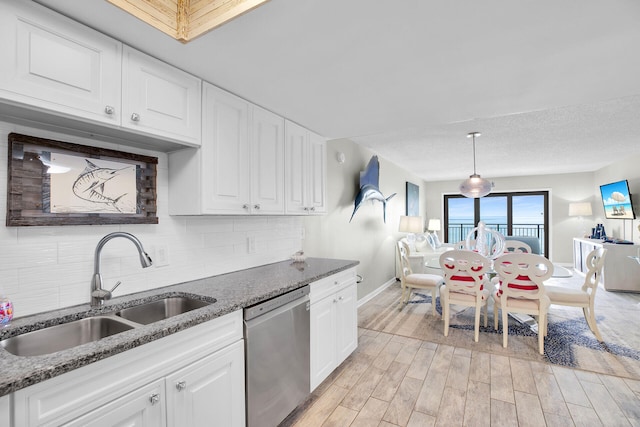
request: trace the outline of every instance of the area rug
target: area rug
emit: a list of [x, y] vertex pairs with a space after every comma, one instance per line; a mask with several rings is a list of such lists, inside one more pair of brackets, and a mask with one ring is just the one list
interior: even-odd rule
[[431, 295], [415, 291], [407, 304], [401, 304], [399, 283], [388, 288], [359, 309], [359, 327], [474, 350], [520, 358], [635, 379], [640, 379], [640, 297], [629, 294], [614, 294], [602, 290], [597, 294], [596, 307], [597, 322], [604, 341], [599, 343], [587, 326], [580, 308], [552, 306], [549, 313], [548, 335], [545, 340], [545, 355], [538, 354], [537, 327], [534, 322], [524, 323], [510, 317], [508, 328], [509, 335], [507, 348], [503, 348], [501, 318], [497, 331], [493, 325], [493, 306], [488, 306], [488, 323], [486, 328], [481, 322], [479, 342], [473, 342], [474, 307], [452, 306], [449, 334], [444, 336], [444, 323], [441, 319], [442, 310], [438, 296], [436, 303], [437, 317], [432, 314]]

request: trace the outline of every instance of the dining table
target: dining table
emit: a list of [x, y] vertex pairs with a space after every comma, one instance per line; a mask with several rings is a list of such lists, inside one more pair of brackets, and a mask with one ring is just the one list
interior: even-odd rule
[[[554, 268], [551, 278], [567, 278], [573, 276], [573, 272], [568, 268], [556, 263], [552, 263]], [[425, 267], [432, 270], [440, 270], [441, 268], [439, 262], [439, 257], [434, 257], [436, 258], [432, 258], [425, 262]]]

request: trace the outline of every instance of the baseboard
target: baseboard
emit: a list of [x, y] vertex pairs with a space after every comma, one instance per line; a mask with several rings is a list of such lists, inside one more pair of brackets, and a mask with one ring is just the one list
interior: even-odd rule
[[392, 278], [373, 291], [368, 294], [359, 300], [358, 300], [357, 304], [358, 308], [366, 303], [385, 290], [385, 289], [394, 284], [398, 282], [396, 278]]

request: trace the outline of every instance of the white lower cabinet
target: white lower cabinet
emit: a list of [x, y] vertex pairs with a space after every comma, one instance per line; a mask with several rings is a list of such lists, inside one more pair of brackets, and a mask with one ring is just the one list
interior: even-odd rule
[[310, 383], [312, 391], [357, 348], [357, 302], [356, 273], [355, 269], [350, 269], [320, 280], [311, 284], [310, 298], [311, 302], [310, 313], [310, 359], [311, 373]]
[[223, 426], [245, 426], [244, 397], [244, 346], [242, 340], [222, 350], [168, 376], [165, 382], [167, 401], [167, 412], [168, 426], [172, 427], [189, 426], [209, 426], [213, 424]]
[[104, 406], [76, 419], [64, 426], [69, 427], [155, 427], [166, 427], [166, 405], [163, 398], [164, 392], [164, 381], [159, 380], [152, 383], [113, 401]]
[[[51, 379], [17, 391], [12, 395], [13, 421], [2, 425], [21, 427], [48, 425], [81, 426], [218, 426], [241, 427], [245, 425], [244, 370], [244, 346], [241, 311], [237, 311], [69, 372]], [[4, 404], [10, 396], [4, 396], [0, 403]], [[3, 409], [0, 416], [5, 417]]]
[[243, 340], [202, 359], [162, 379], [142, 387], [95, 410], [67, 424], [70, 427], [86, 427], [136, 426], [154, 427], [209, 426], [215, 419], [215, 425], [226, 426], [244, 426], [244, 372], [243, 365], [244, 351]]
[[10, 400], [11, 398], [9, 394], [4, 396], [0, 397], [0, 425], [5, 426], [12, 426], [11, 415], [11, 404]]

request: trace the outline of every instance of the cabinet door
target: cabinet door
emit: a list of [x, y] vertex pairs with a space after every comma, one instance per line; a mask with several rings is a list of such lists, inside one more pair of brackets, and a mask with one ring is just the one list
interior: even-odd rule
[[334, 294], [321, 300], [316, 303], [311, 305], [310, 312], [310, 367], [311, 371], [310, 386], [312, 391], [336, 368], [336, 308], [337, 300]]
[[251, 187], [251, 213], [256, 214], [284, 214], [284, 118], [258, 107], [252, 107], [250, 153], [251, 158], [250, 165]]
[[357, 347], [357, 291], [355, 283], [337, 293], [337, 301], [336, 320], [337, 330], [336, 343], [337, 357], [336, 364], [338, 365], [348, 357]]
[[204, 96], [202, 162], [202, 171], [203, 213], [220, 214], [236, 214], [249, 213], [250, 194], [249, 189], [248, 133], [248, 103], [237, 97], [212, 85], [205, 83], [204, 88]]
[[285, 211], [289, 214], [299, 214], [308, 213], [307, 198], [308, 179], [307, 170], [308, 131], [302, 127], [292, 122], [286, 121], [285, 127]]
[[244, 388], [244, 341], [239, 341], [172, 374], [166, 378], [167, 408], [168, 425], [172, 427], [191, 426], [189, 427], [208, 426], [243, 427], [245, 423]]
[[307, 191], [308, 191], [308, 197], [307, 204], [312, 214], [322, 214], [327, 212], [326, 201], [326, 144], [324, 138], [311, 132], [309, 134], [309, 148], [307, 172], [309, 176]]
[[166, 414], [164, 394], [164, 380], [159, 380], [119, 398], [64, 425], [68, 427], [158, 427], [166, 426]]
[[0, 397], [0, 425], [5, 426], [11, 426], [11, 395], [5, 395]]
[[125, 46], [123, 50], [122, 109], [122, 126], [129, 129], [157, 135], [198, 147], [201, 142], [201, 80], [178, 69], [129, 47]]
[[3, 1], [0, 5], [0, 52], [2, 59], [0, 70], [0, 98], [60, 114], [116, 125], [120, 125], [121, 83], [121, 43], [31, 2]]

